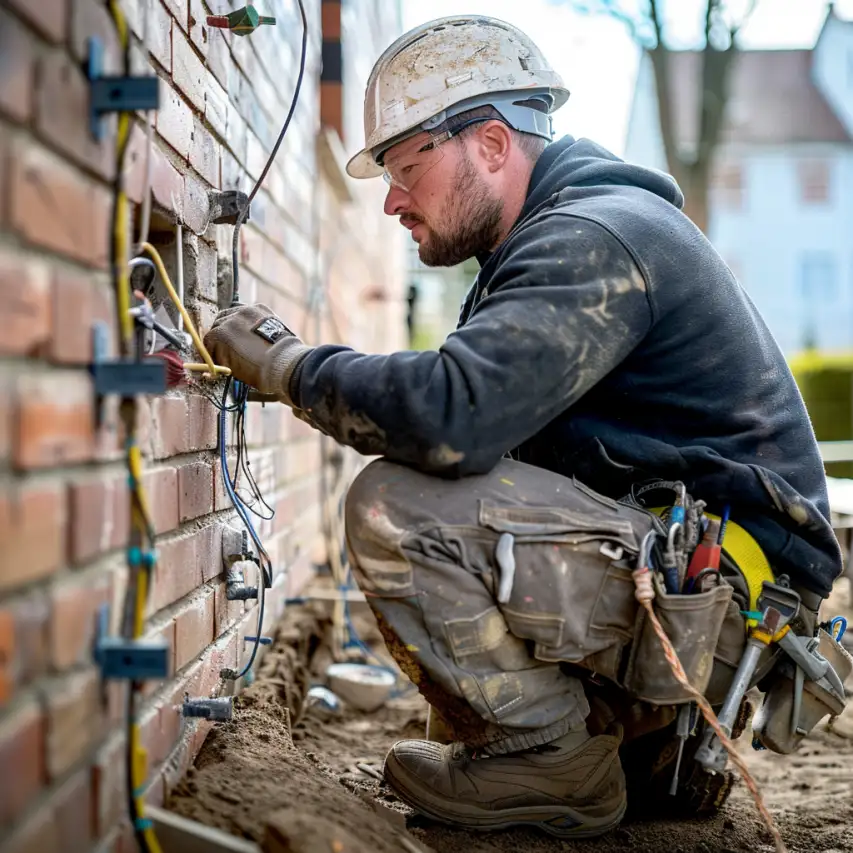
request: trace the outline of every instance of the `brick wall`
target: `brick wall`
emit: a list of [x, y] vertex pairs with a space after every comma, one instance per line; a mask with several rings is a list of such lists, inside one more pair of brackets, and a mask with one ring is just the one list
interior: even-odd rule
[[[103, 0], [0, 0], [0, 768], [0, 849], [5, 853], [134, 849], [124, 819], [123, 685], [101, 683], [91, 657], [97, 611], [107, 603], [115, 631], [126, 585], [125, 553], [129, 506], [121, 437], [113, 400], [97, 415], [89, 375], [93, 323], [104, 320], [115, 330], [115, 305], [108, 268], [114, 122], [100, 144], [89, 135], [87, 82], [82, 71], [89, 35], [103, 39], [108, 71], [118, 71], [117, 40]], [[218, 280], [230, 281], [230, 226], [206, 226], [208, 189], [249, 188], [259, 174], [290, 103], [302, 35], [296, 0], [259, 2], [260, 11], [278, 16], [278, 24], [241, 39], [206, 26], [205, 16], [238, 6], [231, 0], [122, 0], [134, 37], [134, 71], [152, 69], [161, 79], [161, 108], [156, 117], [152, 188], [154, 207], [151, 236], [173, 274], [176, 268], [175, 222], [182, 222], [186, 304], [203, 332], [217, 312]], [[370, 352], [395, 349], [405, 341], [401, 239], [381, 212], [382, 186], [351, 181], [342, 175], [342, 116], [360, 113], [363, 81], [351, 72], [336, 94], [338, 118], [321, 127], [321, 1], [305, 0], [311, 33], [305, 82], [292, 126], [241, 237], [242, 300], [270, 303], [310, 343], [343, 341]], [[217, 412], [199, 392], [187, 389], [140, 401], [139, 432], [145, 456], [145, 481], [158, 535], [159, 562], [147, 612], [146, 635], [168, 640], [173, 674], [167, 682], [149, 684], [142, 725], [149, 756], [149, 802], [160, 803], [206, 735], [205, 725], [183, 725], [174, 705], [184, 697], [226, 693], [218, 670], [243, 664], [250, 649], [243, 637], [255, 633], [256, 604], [226, 601], [220, 551], [223, 523], [234, 522], [217, 459]], [[286, 596], [310, 578], [320, 524], [318, 473], [323, 462], [319, 437], [282, 407], [251, 406], [247, 422], [252, 467], [276, 516], [259, 526], [277, 573], [267, 600], [267, 631], [281, 614]], [[336, 16], [348, 54], [365, 44], [364, 67], [397, 33], [398, 17], [352, 0], [349, 17]], [[125, 170], [136, 224], [144, 186], [145, 138], [143, 116], [136, 116]], [[147, 14], [147, 50], [139, 45]]]

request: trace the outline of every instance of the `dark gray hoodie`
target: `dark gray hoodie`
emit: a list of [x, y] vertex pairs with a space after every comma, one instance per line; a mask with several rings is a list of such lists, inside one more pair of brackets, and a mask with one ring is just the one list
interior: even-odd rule
[[841, 568], [840, 548], [832, 532], [822, 463], [804, 404], [781, 352], [757, 311], [711, 244], [680, 210], [684, 198], [672, 179], [659, 172], [627, 164], [588, 140], [566, 137], [548, 146], [533, 171], [524, 208], [511, 233], [492, 254], [480, 258], [481, 270], [463, 306], [459, 325], [437, 352], [400, 352], [389, 355], [363, 355], [341, 346], [319, 346], [302, 360], [292, 386], [293, 399], [325, 431], [344, 444], [442, 476], [457, 477], [489, 471], [504, 454], [571, 477], [613, 498], [624, 497], [636, 483], [656, 478], [683, 481], [692, 495], [717, 513], [729, 504], [732, 518], [756, 536], [775, 569], [825, 597]]

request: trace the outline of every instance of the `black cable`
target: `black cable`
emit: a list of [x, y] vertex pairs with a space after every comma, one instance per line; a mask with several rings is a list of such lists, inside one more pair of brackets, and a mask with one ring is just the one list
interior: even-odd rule
[[263, 170], [248, 197], [245, 205], [238, 215], [234, 227], [232, 247], [232, 265], [233, 287], [231, 303], [232, 307], [239, 304], [239, 233], [248, 213], [250, 205], [260, 188], [271, 167], [286, 134], [297, 104], [305, 69], [307, 51], [308, 27], [303, 0], [297, 0], [303, 25], [300, 62], [297, 80], [291, 104], [287, 116]]

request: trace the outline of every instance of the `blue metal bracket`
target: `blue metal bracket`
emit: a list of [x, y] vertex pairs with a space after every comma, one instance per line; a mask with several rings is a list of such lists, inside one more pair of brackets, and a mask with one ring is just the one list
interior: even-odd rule
[[109, 606], [104, 604], [99, 610], [94, 649], [94, 660], [101, 667], [102, 680], [153, 680], [164, 679], [169, 676], [170, 662], [170, 649], [167, 643], [160, 641], [142, 641], [108, 636]]
[[90, 131], [95, 140], [100, 141], [103, 136], [102, 120], [105, 114], [116, 112], [126, 112], [155, 110], [159, 108], [159, 78], [155, 75], [141, 77], [121, 76], [107, 76], [102, 74], [104, 48], [101, 39], [91, 36], [88, 40], [88, 55], [85, 65], [85, 72], [90, 84]]

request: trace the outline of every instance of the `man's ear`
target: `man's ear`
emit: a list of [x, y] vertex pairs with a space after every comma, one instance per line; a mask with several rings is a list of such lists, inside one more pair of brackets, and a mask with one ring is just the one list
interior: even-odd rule
[[512, 148], [512, 130], [504, 123], [497, 120], [492, 120], [485, 123], [477, 137], [478, 152], [483, 161], [490, 172], [496, 172], [505, 166]]

